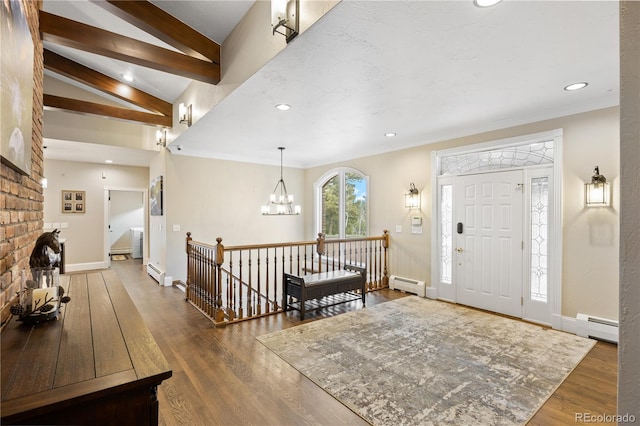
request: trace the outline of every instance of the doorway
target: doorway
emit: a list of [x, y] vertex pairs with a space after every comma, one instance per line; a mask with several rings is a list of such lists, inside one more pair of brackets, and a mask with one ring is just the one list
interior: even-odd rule
[[432, 192], [432, 236], [432, 286], [438, 299], [464, 304], [548, 325], [560, 329], [562, 325], [561, 307], [562, 245], [561, 218], [561, 172], [562, 130], [547, 132], [436, 152], [432, 155], [432, 177], [436, 186]]
[[127, 258], [133, 257], [141, 259], [143, 265], [147, 258], [148, 236], [146, 231], [148, 227], [148, 190], [144, 188], [135, 188], [112, 187], [104, 189], [105, 203], [105, 262], [109, 268], [114, 257]]

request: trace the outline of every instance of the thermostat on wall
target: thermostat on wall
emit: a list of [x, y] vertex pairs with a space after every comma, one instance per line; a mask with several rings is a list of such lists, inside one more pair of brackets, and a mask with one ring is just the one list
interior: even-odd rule
[[420, 216], [413, 216], [411, 220], [412, 227], [413, 226], [418, 226], [422, 225], [422, 217]]

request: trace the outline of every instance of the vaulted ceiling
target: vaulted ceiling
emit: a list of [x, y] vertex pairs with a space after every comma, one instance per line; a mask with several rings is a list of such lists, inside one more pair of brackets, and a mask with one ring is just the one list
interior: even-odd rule
[[[216, 85], [220, 80], [220, 45], [201, 34], [153, 4], [145, 1], [97, 1], [93, 3], [139, 29], [179, 50], [179, 52], [79, 22], [44, 11], [40, 12], [40, 29], [44, 43], [74, 49], [78, 51], [101, 56]], [[171, 127], [172, 123], [172, 104], [126, 83], [45, 48], [44, 55], [44, 65], [47, 70], [139, 107], [149, 112], [140, 111], [51, 95], [44, 95], [44, 107], [79, 113], [99, 115], [146, 124]]]
[[[287, 165], [306, 167], [375, 154], [616, 105], [619, 97], [618, 5], [610, 1], [505, 1], [492, 8], [476, 8], [472, 1], [346, 1], [339, 4], [179, 137], [182, 150], [173, 154], [278, 164], [277, 146], [285, 145]], [[50, 97], [44, 101], [51, 107], [98, 114], [150, 124], [166, 124], [168, 108], [193, 79], [214, 84], [220, 79], [219, 63], [211, 52], [211, 45], [220, 44], [253, 2], [239, 1], [182, 1], [122, 2], [129, 7], [117, 7], [120, 2], [44, 0], [43, 26], [48, 74], [98, 92], [123, 107], [107, 107]], [[132, 69], [135, 79], [128, 94], [120, 93], [122, 68]], [[573, 93], [562, 89], [568, 84], [579, 81], [589, 81], [587, 88]], [[85, 35], [85, 28], [50, 15], [56, 15], [98, 28]], [[292, 105], [284, 114], [273, 107], [280, 102]], [[183, 37], [181, 31], [197, 31], [210, 41], [194, 35]], [[91, 152], [82, 157], [77, 149], [78, 160], [90, 161]], [[63, 158], [69, 144], [57, 141], [66, 147], [56, 156]], [[167, 13], [180, 19], [169, 24]], [[219, 27], [222, 35], [211, 35]], [[391, 139], [385, 133], [397, 133]]]

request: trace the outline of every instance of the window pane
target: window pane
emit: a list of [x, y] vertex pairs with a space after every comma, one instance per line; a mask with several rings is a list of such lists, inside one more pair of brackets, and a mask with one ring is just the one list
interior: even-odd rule
[[360, 175], [352, 173], [345, 173], [345, 229], [345, 234], [346, 238], [367, 236], [367, 194], [366, 179]]
[[340, 176], [336, 175], [324, 184], [322, 188], [322, 231], [325, 235], [326, 238], [339, 238], [339, 177]]
[[531, 299], [536, 301], [547, 302], [548, 294], [547, 288], [548, 276], [548, 221], [549, 199], [549, 177], [531, 178], [531, 270]]
[[441, 282], [451, 284], [452, 280], [452, 247], [453, 243], [452, 228], [452, 212], [453, 198], [452, 185], [441, 185], [441, 197], [440, 204], [441, 208], [440, 217], [441, 239], [441, 263], [440, 267], [441, 273]]

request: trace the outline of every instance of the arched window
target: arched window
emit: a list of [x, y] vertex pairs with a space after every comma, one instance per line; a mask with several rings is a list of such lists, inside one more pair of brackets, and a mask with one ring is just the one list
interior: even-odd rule
[[316, 205], [316, 230], [325, 234], [326, 238], [343, 238], [362, 237], [368, 235], [368, 177], [355, 169], [345, 168], [330, 170], [315, 183]]

